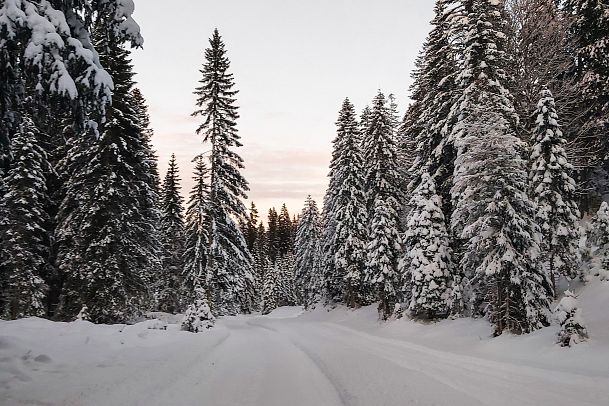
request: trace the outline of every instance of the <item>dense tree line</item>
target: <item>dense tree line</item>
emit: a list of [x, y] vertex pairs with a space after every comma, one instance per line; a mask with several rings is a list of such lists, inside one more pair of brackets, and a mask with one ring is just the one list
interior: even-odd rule
[[65, 320], [84, 318], [103, 323], [130, 321], [149, 310], [180, 312], [190, 309], [190, 317], [197, 320], [203, 310], [219, 315], [253, 311], [256, 306], [253, 258], [237, 222], [247, 215], [243, 202], [249, 186], [240, 173], [244, 163], [233, 149], [242, 146], [237, 131], [234, 83], [223, 41], [216, 29], [205, 53], [200, 86], [196, 88], [197, 110], [192, 114], [203, 121], [197, 131], [211, 151], [195, 158], [194, 186], [185, 211], [178, 169], [174, 155], [164, 180], [160, 182], [145, 99], [135, 84], [129, 49], [143, 44], [138, 27], [131, 17], [134, 2], [121, 0], [39, 2], [24, 0], [8, 0], [0, 8], [1, 117], [0, 152], [0, 306], [3, 318], [39, 316]]
[[[495, 325], [494, 334], [530, 332], [550, 323], [550, 303], [557, 295], [557, 280], [581, 278], [579, 219], [582, 211], [593, 211], [606, 195], [607, 173], [606, 131], [609, 127], [607, 103], [609, 4], [601, 0], [564, 1], [542, 0], [436, 0], [431, 31], [416, 62], [411, 91], [412, 102], [400, 123], [395, 118], [395, 105], [380, 92], [357, 119], [353, 106], [346, 100], [340, 112], [322, 218], [322, 251], [323, 297], [327, 304], [343, 303], [355, 308], [377, 301], [381, 318], [405, 311], [413, 318], [434, 319], [458, 315], [485, 316]], [[570, 301], [563, 302], [564, 322], [575, 309]]]
[[[379, 91], [359, 115], [349, 99], [344, 99], [338, 115], [327, 189], [321, 208], [309, 197], [297, 219], [285, 206], [270, 209], [265, 225], [255, 205], [245, 208], [249, 185], [241, 173], [244, 163], [239, 153], [237, 93], [224, 42], [216, 29], [205, 52], [199, 84], [195, 89], [197, 130], [206, 151], [194, 157], [193, 186], [184, 202], [175, 155], [162, 182], [158, 173], [145, 99], [135, 85], [129, 49], [143, 45], [130, 0], [60, 1], [5, 0], [0, 9], [0, 307], [3, 318], [41, 316], [67, 320], [84, 316], [96, 322], [124, 322], [146, 311], [188, 312], [185, 328], [194, 332], [211, 326], [214, 316], [259, 311], [267, 313], [282, 305], [361, 307], [376, 303], [383, 319], [406, 313], [417, 320], [464, 316], [486, 317], [494, 324], [494, 334], [531, 332], [550, 323], [550, 302], [558, 298], [560, 282], [582, 277], [582, 262], [595, 255], [607, 269], [607, 239], [609, 171], [609, 4], [604, 0], [436, 0], [430, 31], [412, 73], [411, 103], [401, 120], [394, 96]], [[578, 325], [576, 296], [568, 291], [559, 303], [563, 345], [585, 335], [585, 327]], [[581, 215], [597, 211], [587, 239], [594, 247], [582, 249], [580, 230]]]

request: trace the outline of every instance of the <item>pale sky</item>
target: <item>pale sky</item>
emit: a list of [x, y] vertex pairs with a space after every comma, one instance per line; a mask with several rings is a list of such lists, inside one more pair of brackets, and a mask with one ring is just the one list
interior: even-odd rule
[[327, 174], [338, 111], [344, 98], [348, 96], [359, 111], [370, 101], [379, 89], [396, 95], [402, 113], [408, 104], [408, 90], [415, 59], [428, 32], [434, 0], [246, 0], [136, 0], [135, 20], [140, 24], [145, 41], [144, 49], [135, 51], [133, 56], [138, 85], [149, 102], [151, 123], [155, 133], [153, 141], [158, 153], [161, 176], [164, 176], [171, 153], [176, 153], [181, 171], [183, 193], [187, 194], [191, 186], [192, 158], [207, 149], [195, 132], [200, 119], [189, 117], [195, 106], [195, 97], [192, 93], [200, 77], [199, 69], [204, 61], [203, 53], [214, 28], [218, 28], [225, 42], [235, 79], [240, 117], [238, 127], [244, 146], [236, 151], [245, 159], [245, 175], [250, 184], [249, 202], [253, 200], [263, 214], [272, 206], [279, 208], [284, 201], [292, 213], [300, 212], [307, 194], [311, 194], [320, 207], [327, 183]]

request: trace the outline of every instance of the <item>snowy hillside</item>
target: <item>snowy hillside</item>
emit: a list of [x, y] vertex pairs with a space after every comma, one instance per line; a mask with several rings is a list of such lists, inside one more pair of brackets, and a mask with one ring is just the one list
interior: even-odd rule
[[446, 320], [431, 326], [402, 319], [380, 324], [374, 306], [355, 311], [341, 308], [329, 312], [322, 308], [304, 313], [297, 307], [279, 308], [267, 316], [239, 316], [220, 319], [214, 328], [204, 333], [196, 334], [178, 331], [177, 318], [159, 314], [165, 321], [150, 320], [134, 325], [95, 325], [88, 322], [58, 323], [36, 318], [0, 322], [0, 405], [188, 405], [203, 404], [207, 406], [250, 405], [397, 405], [606, 405], [609, 397], [609, 299], [607, 283], [593, 281], [581, 292], [580, 301], [590, 334], [590, 341], [567, 349], [553, 344], [558, 328], [549, 327], [525, 336], [505, 336], [489, 338], [490, 326], [487, 321], [467, 319]]

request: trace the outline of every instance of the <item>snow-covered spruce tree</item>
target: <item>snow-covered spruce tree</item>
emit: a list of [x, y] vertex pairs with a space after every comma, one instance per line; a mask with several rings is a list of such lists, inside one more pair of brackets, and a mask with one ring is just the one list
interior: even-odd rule
[[[352, 136], [358, 138], [354, 141], [359, 149], [363, 142], [362, 133], [366, 131], [359, 128], [353, 128], [350, 122], [341, 123], [342, 109], [337, 124], [337, 135], [333, 141], [333, 150], [328, 177], [329, 183], [323, 200], [322, 221], [321, 265], [322, 269], [324, 290], [323, 294], [325, 304], [332, 305], [343, 302], [345, 297], [345, 279], [344, 269], [338, 269], [335, 264], [338, 247], [335, 242], [337, 225], [336, 214], [336, 202], [339, 190], [346, 180], [345, 176], [349, 173], [344, 167], [342, 146], [344, 135], [343, 129], [352, 132]], [[362, 114], [362, 120], [367, 124], [371, 114], [371, 109], [367, 107]], [[357, 120], [354, 113], [349, 120]], [[360, 123], [360, 127], [364, 124]]]
[[128, 51], [107, 32], [98, 32], [96, 39], [102, 62], [113, 78], [114, 86], [111, 108], [107, 109], [106, 123], [99, 130], [99, 137], [74, 143], [66, 158], [67, 174], [65, 196], [60, 206], [57, 236], [59, 243], [58, 264], [66, 279], [60, 305], [61, 316], [72, 320], [84, 304], [88, 307], [93, 321], [102, 323], [126, 321], [150, 306], [152, 298], [150, 289], [153, 276], [159, 272], [157, 228], [155, 211], [157, 202], [153, 189], [154, 175], [149, 172], [150, 167], [147, 161], [150, 155], [132, 100], [133, 74]]
[[576, 88], [579, 92], [577, 118], [570, 127], [576, 132], [574, 141], [577, 145], [577, 152], [586, 156], [581, 163], [582, 181], [591, 181], [593, 193], [603, 196], [609, 191], [609, 141], [606, 135], [609, 128], [609, 5], [606, 0], [565, 0], [562, 7], [571, 20], [569, 32], [572, 49], [572, 59], [576, 62], [571, 73], [576, 82]]
[[450, 247], [448, 234], [440, 196], [436, 192], [435, 183], [429, 174], [423, 172], [420, 183], [411, 199], [412, 210], [409, 215], [405, 237], [404, 246], [409, 259], [408, 277], [410, 277], [410, 287], [412, 291], [409, 309], [413, 316], [417, 318], [432, 319], [448, 316], [451, 300], [451, 287], [454, 281]]
[[397, 272], [398, 256], [401, 248], [397, 220], [398, 215], [392, 204], [387, 204], [381, 197], [375, 200], [374, 212], [370, 229], [370, 241], [367, 246], [367, 268], [370, 278], [367, 282], [373, 286], [379, 301], [379, 314], [383, 319], [387, 319], [392, 315], [395, 306], [399, 301], [399, 290], [400, 276]]
[[268, 215], [268, 227], [266, 243], [266, 249], [269, 260], [274, 263], [279, 255], [278, 240], [278, 214], [275, 208], [270, 208]]
[[332, 306], [343, 301], [344, 293], [343, 275], [338, 274], [335, 265], [335, 260], [336, 250], [333, 241], [336, 234], [336, 225], [335, 214], [333, 210], [337, 185], [340, 183], [334, 177], [334, 170], [331, 165], [329, 176], [330, 181], [323, 200], [322, 221], [322, 235], [320, 259], [322, 272], [323, 284], [323, 292], [324, 304]]
[[474, 313], [483, 312], [495, 326], [494, 335], [499, 335], [506, 331], [517, 334], [529, 332], [548, 324], [548, 311], [552, 293], [551, 278], [539, 263], [539, 228], [535, 222], [535, 206], [527, 197], [527, 176], [524, 161], [521, 157], [523, 146], [517, 137], [505, 134], [506, 124], [501, 125], [501, 117], [495, 114], [483, 114], [479, 129], [484, 136], [474, 135], [463, 140], [469, 147], [456, 161], [458, 170], [453, 191], [461, 197], [455, 207], [454, 218], [458, 221], [468, 225], [461, 230], [461, 236], [467, 243], [465, 254], [461, 264], [465, 274], [469, 275], [475, 295], [472, 299]]
[[292, 229], [293, 227], [292, 220], [290, 216], [289, 212], [285, 203], [282, 206], [278, 215], [277, 240], [277, 247], [279, 256], [284, 256], [293, 253], [294, 241]]
[[364, 137], [368, 128], [370, 124], [371, 114], [371, 109], [369, 105], [366, 105], [362, 111], [360, 115], [359, 128], [360, 137], [359, 138], [359, 145], [361, 151], [364, 147]]
[[186, 213], [186, 220], [185, 241], [183, 261], [184, 265], [183, 276], [184, 288], [183, 286], [184, 295], [191, 300], [196, 300], [195, 295], [198, 289], [203, 289], [209, 301], [212, 297], [216, 288], [215, 283], [207, 265], [209, 250], [209, 197], [210, 193], [209, 178], [209, 171], [203, 156], [198, 156], [193, 160], [195, 164], [193, 180], [194, 184], [190, 192]]
[[366, 192], [370, 236], [368, 240], [367, 253], [366, 274], [363, 282], [368, 285], [373, 293], [375, 299], [380, 301], [379, 308], [383, 318], [388, 318], [393, 312], [395, 305], [401, 299], [399, 293], [400, 276], [398, 272], [398, 264], [401, 248], [399, 216], [398, 212], [403, 195], [400, 189], [400, 185], [395, 138], [396, 127], [385, 97], [380, 91], [374, 99], [369, 121], [369, 125], [363, 138], [363, 153], [367, 156], [364, 187]]
[[293, 253], [291, 252], [279, 257], [275, 264], [278, 273], [277, 282], [278, 296], [276, 296], [276, 301], [278, 306], [294, 306], [296, 303], [296, 296], [294, 280], [294, 276], [295, 258]]
[[[252, 300], [253, 306], [252, 311], [258, 311], [260, 305], [262, 286], [262, 277], [265, 265], [266, 257], [263, 253], [265, 245], [265, 235], [264, 226], [259, 221], [259, 215], [258, 210], [254, 202], [251, 202], [247, 220], [243, 228], [248, 248], [252, 256], [252, 270], [254, 279], [254, 283], [253, 287], [254, 291], [254, 297]], [[262, 230], [259, 230], [259, 225], [262, 226]]]
[[215, 323], [215, 318], [211, 311], [211, 310], [207, 301], [207, 295], [204, 289], [200, 286], [195, 289], [194, 297], [195, 297], [194, 303], [188, 306], [181, 324], [181, 330], [196, 333], [202, 332], [213, 327]]
[[454, 149], [448, 139], [453, 124], [450, 113], [460, 94], [457, 77], [461, 69], [459, 59], [463, 58], [457, 53], [461, 50], [455, 44], [460, 33], [460, 23], [463, 11], [457, 0], [437, 0], [434, 11], [435, 15], [431, 22], [432, 28], [417, 62], [417, 68], [413, 74], [414, 81], [410, 90], [415, 101], [408, 110], [399, 131], [404, 142], [414, 140], [416, 151], [410, 174], [412, 181], [408, 189], [412, 191], [420, 184], [423, 173], [429, 173], [436, 183], [438, 194], [442, 197], [443, 209], [449, 217], [451, 210], [450, 190], [455, 156]]
[[75, 319], [77, 321], [90, 321], [90, 314], [89, 314], [87, 306], [85, 306], [87, 305], [83, 306], [78, 314]]
[[[53, 165], [64, 156], [64, 128], [80, 135], [86, 129], [93, 130], [104, 118], [105, 108], [111, 97], [112, 85], [111, 77], [103, 68], [89, 38], [91, 26], [97, 15], [104, 14], [112, 15], [105, 27], [122, 39], [131, 41], [134, 46], [143, 43], [137, 26], [131, 17], [133, 6], [132, 1], [116, 0], [106, 0], [93, 3], [82, 1], [59, 2], [20, 0], [5, 0], [0, 5], [0, 87], [0, 176], [6, 176], [10, 158], [9, 152], [11, 140], [19, 130], [22, 122], [26, 117], [33, 122], [37, 130], [40, 146], [46, 150], [49, 160]], [[55, 228], [54, 219], [61, 196], [59, 192], [61, 184], [56, 180], [53, 171], [46, 174], [52, 200], [46, 209], [51, 221], [48, 226], [51, 231]], [[49, 310], [53, 313], [61, 283], [55, 270], [50, 270], [47, 281], [50, 285], [49, 298]], [[50, 261], [54, 262], [55, 249], [51, 248]]]
[[4, 272], [4, 281], [1, 294], [4, 305], [1, 313], [5, 319], [13, 319], [30, 316], [43, 316], [47, 314], [46, 289], [45, 278], [50, 269], [49, 258], [49, 236], [47, 228], [49, 219], [45, 211], [49, 198], [45, 175], [49, 170], [50, 165], [43, 149], [39, 146], [36, 134], [36, 129], [32, 121], [24, 117], [21, 124], [21, 129], [12, 139], [10, 152], [12, 157], [4, 183], [7, 191], [0, 200], [0, 212], [2, 216], [0, 223], [0, 246], [2, 254], [1, 265]]
[[547, 267], [554, 284], [557, 277], [562, 276], [572, 279], [579, 275], [578, 252], [579, 233], [578, 222], [580, 215], [575, 199], [576, 184], [572, 176], [573, 167], [569, 164], [565, 149], [566, 141], [560, 128], [552, 93], [546, 88], [541, 94], [536, 113], [536, 127], [533, 134], [532, 147], [529, 164], [530, 169], [529, 178], [530, 195], [537, 207], [537, 222], [540, 226], [543, 236], [541, 243], [542, 253], [541, 259]]
[[593, 272], [605, 280], [609, 280], [609, 205], [607, 202], [603, 202], [600, 207], [593, 220], [591, 235], [592, 254], [596, 263], [593, 264]]
[[251, 311], [254, 279], [252, 272], [252, 258], [243, 234], [236, 223], [247, 216], [246, 209], [241, 199], [247, 198], [248, 184], [239, 171], [244, 167], [242, 158], [233, 150], [242, 145], [237, 131], [236, 122], [238, 115], [235, 100], [234, 79], [229, 70], [230, 64], [221, 36], [216, 28], [209, 42], [211, 46], [205, 50], [205, 62], [201, 71], [203, 78], [199, 81], [200, 86], [195, 89], [197, 110], [191, 115], [203, 118], [203, 123], [197, 128], [197, 134], [203, 135], [203, 142], [210, 146], [211, 151], [209, 156], [210, 166], [209, 224], [208, 225], [210, 250], [207, 261], [207, 273], [213, 280], [214, 289], [212, 309], [219, 315]]
[[259, 222], [256, 231], [256, 237], [252, 251], [254, 266], [255, 291], [254, 308], [256, 311], [261, 310], [262, 298], [262, 293], [264, 282], [264, 273], [270, 260], [267, 251], [267, 243], [268, 237], [263, 223]]
[[363, 188], [364, 175], [363, 170], [364, 163], [361, 155], [360, 142], [361, 137], [354, 107], [349, 100], [345, 98], [337, 122], [337, 136], [334, 144], [335, 150], [335, 162], [334, 169], [337, 178], [342, 179], [336, 191], [334, 206], [334, 213], [336, 225], [332, 242], [335, 254], [334, 261], [337, 276], [342, 276], [344, 283], [345, 291], [344, 302], [351, 307], [356, 307], [367, 304], [372, 295], [368, 286], [364, 284], [366, 261], [366, 249], [368, 230], [368, 215], [366, 207], [366, 197]]
[[258, 236], [258, 230], [259, 214], [256, 206], [253, 201], [251, 203], [246, 224], [246, 229], [245, 231], [248, 248], [253, 254], [254, 247]]
[[473, 313], [485, 313], [494, 325], [496, 336], [506, 331], [514, 333], [526, 333], [548, 324], [547, 316], [552, 290], [550, 278], [539, 264], [539, 228], [535, 222], [535, 207], [527, 195], [527, 176], [526, 163], [522, 158], [525, 148], [517, 136], [518, 122], [510, 93], [504, 85], [508, 80], [505, 71], [507, 61], [501, 1], [467, 0], [465, 4], [469, 25], [466, 43], [465, 68], [460, 77], [463, 94], [457, 106], [459, 120], [453, 129], [452, 140], [457, 148], [458, 157], [455, 162], [454, 186], [451, 191], [455, 209], [451, 219], [453, 232], [465, 242], [466, 248], [461, 264], [462, 273], [468, 278], [472, 296], [470, 300]]
[[156, 152], [152, 146], [152, 137], [154, 133], [150, 125], [150, 119], [148, 111], [148, 106], [146, 100], [141, 92], [138, 88], [134, 88], [131, 92], [131, 95], [138, 123], [141, 129], [143, 149], [146, 154], [146, 159], [145, 163], [148, 167], [147, 171], [150, 175], [151, 181], [152, 181], [151, 186], [153, 190], [158, 196], [159, 205], [162, 199], [161, 196], [161, 181], [158, 166], [158, 157]]
[[185, 237], [185, 228], [183, 215], [184, 207], [184, 199], [180, 193], [181, 188], [178, 168], [175, 155], [172, 154], [162, 186], [160, 204], [160, 233], [162, 270], [156, 281], [156, 305], [158, 310], [171, 313], [175, 313], [184, 309], [181, 301], [184, 265]]
[[268, 314], [278, 307], [278, 300], [281, 294], [279, 284], [279, 270], [277, 264], [270, 261], [268, 261], [264, 274], [261, 305], [261, 310], [262, 314]]
[[581, 342], [586, 340], [588, 337], [587, 330], [578, 303], [577, 296], [569, 290], [567, 290], [555, 310], [555, 316], [561, 327], [561, 329], [558, 334], [557, 343], [564, 347], [570, 347]]
[[308, 196], [303, 207], [299, 222], [294, 245], [295, 258], [294, 281], [297, 303], [303, 305], [307, 310], [319, 300], [320, 292], [314, 289], [320, 285], [316, 280], [320, 274], [319, 264], [320, 252], [321, 225], [320, 214], [315, 201], [309, 196]]

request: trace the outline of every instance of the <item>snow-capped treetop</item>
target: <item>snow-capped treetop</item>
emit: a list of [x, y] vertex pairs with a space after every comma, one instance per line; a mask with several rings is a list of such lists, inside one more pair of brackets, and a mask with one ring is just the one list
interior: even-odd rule
[[422, 172], [427, 170], [437, 183], [438, 193], [448, 201], [450, 187], [448, 179], [452, 174], [452, 162], [454, 158], [448, 138], [454, 124], [450, 114], [451, 107], [456, 103], [460, 94], [457, 84], [457, 77], [460, 71], [459, 54], [462, 50], [455, 45], [462, 43], [456, 39], [460, 34], [461, 20], [458, 18], [464, 16], [458, 0], [441, 0], [436, 2], [434, 19], [431, 21], [432, 29], [417, 60], [416, 68], [412, 76], [414, 81], [410, 90], [415, 101], [408, 110], [400, 129], [403, 143], [414, 142], [416, 151], [408, 169], [412, 180], [408, 190], [414, 190], [421, 181]]
[[505, 24], [502, 14], [503, 1], [489, 1], [471, 0], [464, 3], [464, 10], [467, 15], [467, 21], [465, 39], [465, 54], [464, 67], [458, 79], [463, 91], [461, 98], [454, 106], [451, 115], [458, 118], [457, 122], [452, 131], [451, 140], [458, 148], [462, 148], [461, 140], [466, 137], [470, 127], [469, 117], [476, 121], [484, 110], [493, 109], [496, 113], [501, 114], [503, 130], [515, 133], [519, 122], [507, 84], [509, 79], [506, 73], [507, 64]]
[[295, 261], [294, 268], [295, 286], [297, 291], [296, 294], [306, 308], [313, 304], [314, 300], [318, 297], [321, 286], [319, 282], [320, 270], [321, 226], [321, 221], [320, 214], [315, 201], [309, 195], [306, 200], [298, 223], [294, 246]]
[[578, 246], [579, 236], [577, 224], [580, 216], [576, 201], [576, 183], [572, 177], [573, 167], [568, 161], [565, 146], [566, 142], [559, 125], [554, 99], [550, 90], [544, 89], [537, 107], [536, 116], [536, 127], [533, 134], [533, 144], [530, 159], [529, 185], [531, 196], [537, 207], [536, 217], [544, 237], [541, 243], [545, 246], [544, 253], [553, 274], [557, 273], [572, 278], [578, 275]]

